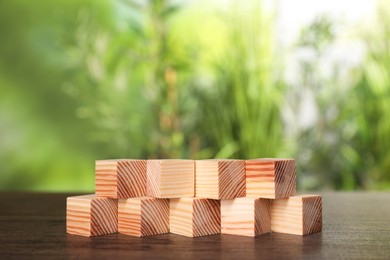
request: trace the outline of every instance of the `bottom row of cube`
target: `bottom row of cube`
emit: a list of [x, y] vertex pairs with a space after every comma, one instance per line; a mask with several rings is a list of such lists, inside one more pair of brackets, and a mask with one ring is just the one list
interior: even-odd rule
[[123, 199], [118, 200], [99, 197], [92, 195], [69, 197], [67, 203], [67, 233], [88, 236], [94, 236], [108, 234], [117, 232], [138, 237], [168, 233], [172, 233], [191, 237], [195, 237], [216, 234], [228, 234], [248, 236], [257, 236], [271, 231], [275, 232], [300, 235], [309, 234], [322, 231], [322, 196], [314, 195], [293, 196], [288, 198], [272, 200], [267, 199], [241, 198], [226, 200], [217, 200], [197, 198], [165, 199], [146, 197]]

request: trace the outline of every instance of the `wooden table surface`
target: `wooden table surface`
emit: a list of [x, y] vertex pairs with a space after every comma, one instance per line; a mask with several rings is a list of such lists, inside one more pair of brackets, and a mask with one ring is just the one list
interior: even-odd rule
[[13, 259], [34, 258], [38, 259], [55, 258], [87, 258], [112, 259], [121, 258], [132, 259], [136, 258], [149, 259], [247, 259], [280, 257], [285, 258], [303, 258], [314, 259], [323, 258], [332, 259], [336, 258], [385, 259], [390, 259], [390, 193], [329, 193], [323, 194], [323, 232], [305, 237], [273, 233], [254, 238], [226, 235], [217, 235], [195, 238], [189, 238], [171, 234], [140, 238], [116, 234], [99, 237], [88, 238], [65, 234], [65, 229], [66, 194], [40, 194], [0, 193], [0, 259]]

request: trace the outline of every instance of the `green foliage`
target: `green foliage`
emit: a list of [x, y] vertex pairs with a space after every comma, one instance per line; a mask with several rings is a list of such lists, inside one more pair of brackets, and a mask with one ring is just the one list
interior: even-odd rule
[[93, 147], [89, 146], [84, 137], [85, 130], [91, 127], [89, 123], [76, 117], [74, 112], [78, 106], [77, 100], [74, 100], [63, 94], [62, 90], [66, 83], [69, 69], [73, 66], [69, 62], [69, 58], [63, 50], [63, 45], [72, 45], [79, 17], [85, 10], [100, 28], [109, 28], [110, 6], [105, 4], [96, 5], [89, 1], [77, 2], [79, 1], [40, 1], [38, 7], [36, 2], [19, 0], [15, 1], [0, 1], [0, 32], [1, 36], [0, 47], [0, 134], [1, 138], [0, 163], [5, 166], [0, 171], [0, 189], [57, 190], [68, 190], [93, 189]]
[[356, 153], [355, 157], [356, 161], [351, 161], [356, 168], [353, 169], [357, 176], [357, 178], [363, 188], [378, 188], [382, 189], [390, 186], [390, 150], [389, 152], [390, 143], [390, 44], [388, 40], [390, 37], [390, 22], [388, 9], [382, 9], [380, 13], [377, 30], [372, 34], [368, 36], [367, 44], [368, 48], [368, 54], [364, 64], [360, 79], [351, 91], [351, 101], [348, 112], [353, 113], [353, 108], [359, 107], [358, 113], [355, 113], [351, 120], [350, 124], [355, 126], [355, 131], [351, 138], [351, 144]]
[[[308, 27], [303, 29], [298, 43], [292, 53], [308, 52], [311, 58], [299, 59], [297, 80], [292, 85], [284, 81], [284, 51], [276, 44], [274, 15], [258, 1], [230, 1], [224, 8], [216, 9], [211, 3], [161, 0], [136, 1], [130, 0], [81, 1], [65, 0], [52, 1], [2, 0], [0, 4], [0, 161], [0, 190], [79, 191], [92, 191], [94, 184], [94, 160], [106, 158], [248, 158], [285, 156], [297, 158], [300, 189], [332, 188], [337, 189], [387, 189], [390, 185], [390, 154], [388, 150], [390, 139], [390, 52], [390, 22], [385, 8], [380, 9], [383, 13], [374, 33], [365, 36], [368, 53], [363, 65], [345, 72], [342, 64], [332, 64], [329, 76], [321, 73], [331, 46], [337, 39], [333, 21], [321, 16]], [[286, 112], [299, 116], [302, 102], [306, 99], [305, 92], [313, 96], [316, 119], [308, 126], [299, 126], [297, 117], [286, 120]]]
[[[296, 47], [297, 52], [305, 53], [298, 63], [299, 67], [296, 83], [288, 89], [289, 104], [294, 116], [294, 126], [304, 114], [302, 114], [302, 109], [310, 109], [315, 116], [314, 121], [311, 126], [299, 126], [294, 129], [292, 137], [297, 139], [296, 148], [297, 153], [298, 175], [298, 184], [300, 189], [317, 189], [321, 187], [343, 188], [348, 189], [348, 185], [353, 185], [351, 182], [349, 169], [342, 152], [346, 150], [352, 151], [349, 145], [343, 138], [343, 120], [339, 118], [339, 111], [345, 107], [344, 104], [346, 98], [344, 89], [340, 88], [341, 79], [338, 75], [339, 64], [333, 64], [334, 68], [329, 76], [322, 75], [322, 67], [328, 54], [329, 46], [335, 39], [335, 35], [333, 25], [327, 17], [323, 16], [318, 18], [311, 24], [302, 30], [301, 35]], [[314, 98], [314, 103], [308, 107], [302, 108], [304, 100], [311, 96]]]
[[274, 47], [272, 17], [264, 12], [258, 3], [248, 6], [234, 5], [231, 9], [235, 11], [224, 17], [225, 21], [230, 24], [227, 39], [229, 43], [222, 58], [215, 62], [214, 71], [215, 78], [212, 86], [205, 86], [197, 90], [199, 98], [199, 108], [196, 112], [200, 114], [199, 122], [201, 135], [206, 137], [207, 143], [211, 148], [212, 156], [223, 158], [252, 158], [277, 156], [281, 154], [283, 145], [282, 122], [280, 112], [284, 100], [283, 93], [283, 84], [277, 80], [279, 78]]
[[[185, 152], [183, 131], [180, 119], [183, 113], [181, 96], [192, 64], [184, 46], [172, 37], [170, 31], [170, 21], [172, 16], [176, 14], [179, 7], [166, 1], [151, 1], [141, 4], [130, 2], [130, 6], [123, 6], [119, 8], [130, 8], [129, 14], [125, 18], [129, 26], [113, 33], [105, 33], [96, 41], [95, 37], [87, 37], [85, 42], [81, 40], [75, 48], [85, 50], [86, 57], [80, 57], [79, 66], [76, 70], [85, 81], [93, 80], [81, 87], [74, 83], [72, 93], [82, 88], [85, 94], [84, 105], [79, 112], [84, 116], [95, 123], [97, 131], [92, 135], [96, 138], [91, 142], [100, 142], [104, 145], [112, 147], [111, 151], [106, 151], [100, 156], [124, 156], [137, 158], [154, 157], [158, 158], [181, 157]], [[117, 133], [112, 135], [113, 131]]]
[[[300, 46], [308, 47], [315, 51], [314, 59], [300, 64], [303, 69], [301, 85], [314, 93], [318, 118], [313, 126], [298, 132], [297, 137], [300, 144], [297, 148], [298, 159], [302, 170], [305, 175], [301, 177], [301, 187], [306, 189], [327, 188], [348, 190], [361, 189], [388, 189], [389, 185], [390, 154], [389, 150], [390, 118], [390, 47], [387, 40], [390, 36], [389, 21], [385, 22], [388, 16], [381, 16], [380, 21], [374, 34], [366, 35], [367, 55], [362, 68], [358, 67], [348, 72], [347, 76], [356, 80], [345, 81], [339, 72], [343, 70], [342, 64], [334, 65], [331, 76], [321, 78], [320, 68], [321, 60], [326, 54], [326, 50], [333, 41], [334, 35], [331, 23], [325, 18], [318, 20], [305, 31]], [[294, 90], [303, 91], [302, 89], [295, 87]]]

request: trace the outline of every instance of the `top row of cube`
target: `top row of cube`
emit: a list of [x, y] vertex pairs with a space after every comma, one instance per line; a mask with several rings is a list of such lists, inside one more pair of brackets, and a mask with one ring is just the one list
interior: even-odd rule
[[296, 170], [295, 159], [277, 159], [261, 158], [263, 159], [237, 160], [216, 159], [208, 160], [132, 160], [128, 159], [110, 160], [96, 160], [96, 195], [101, 197], [116, 198], [126, 198], [148, 196], [159, 198], [177, 198], [196, 197], [212, 199], [231, 199], [241, 197], [268, 198], [272, 199], [283, 198], [295, 195], [296, 189]]

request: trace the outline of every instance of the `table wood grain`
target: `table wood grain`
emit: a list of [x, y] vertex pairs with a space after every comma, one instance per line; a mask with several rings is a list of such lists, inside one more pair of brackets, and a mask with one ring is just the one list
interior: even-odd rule
[[323, 232], [303, 237], [299, 236], [271, 233], [255, 238], [227, 235], [214, 235], [205, 237], [191, 238], [170, 234], [139, 238], [118, 234], [89, 238], [66, 234], [65, 220], [66, 198], [69, 194], [4, 193], [0, 193], [0, 259], [44, 259], [48, 258], [71, 259], [82, 259], [87, 258], [110, 259], [122, 258], [131, 259], [247, 259], [268, 258], [299, 258], [316, 259], [320, 258], [331, 259], [345, 258], [374, 259], [390, 259], [390, 193], [329, 193], [323, 194]]

